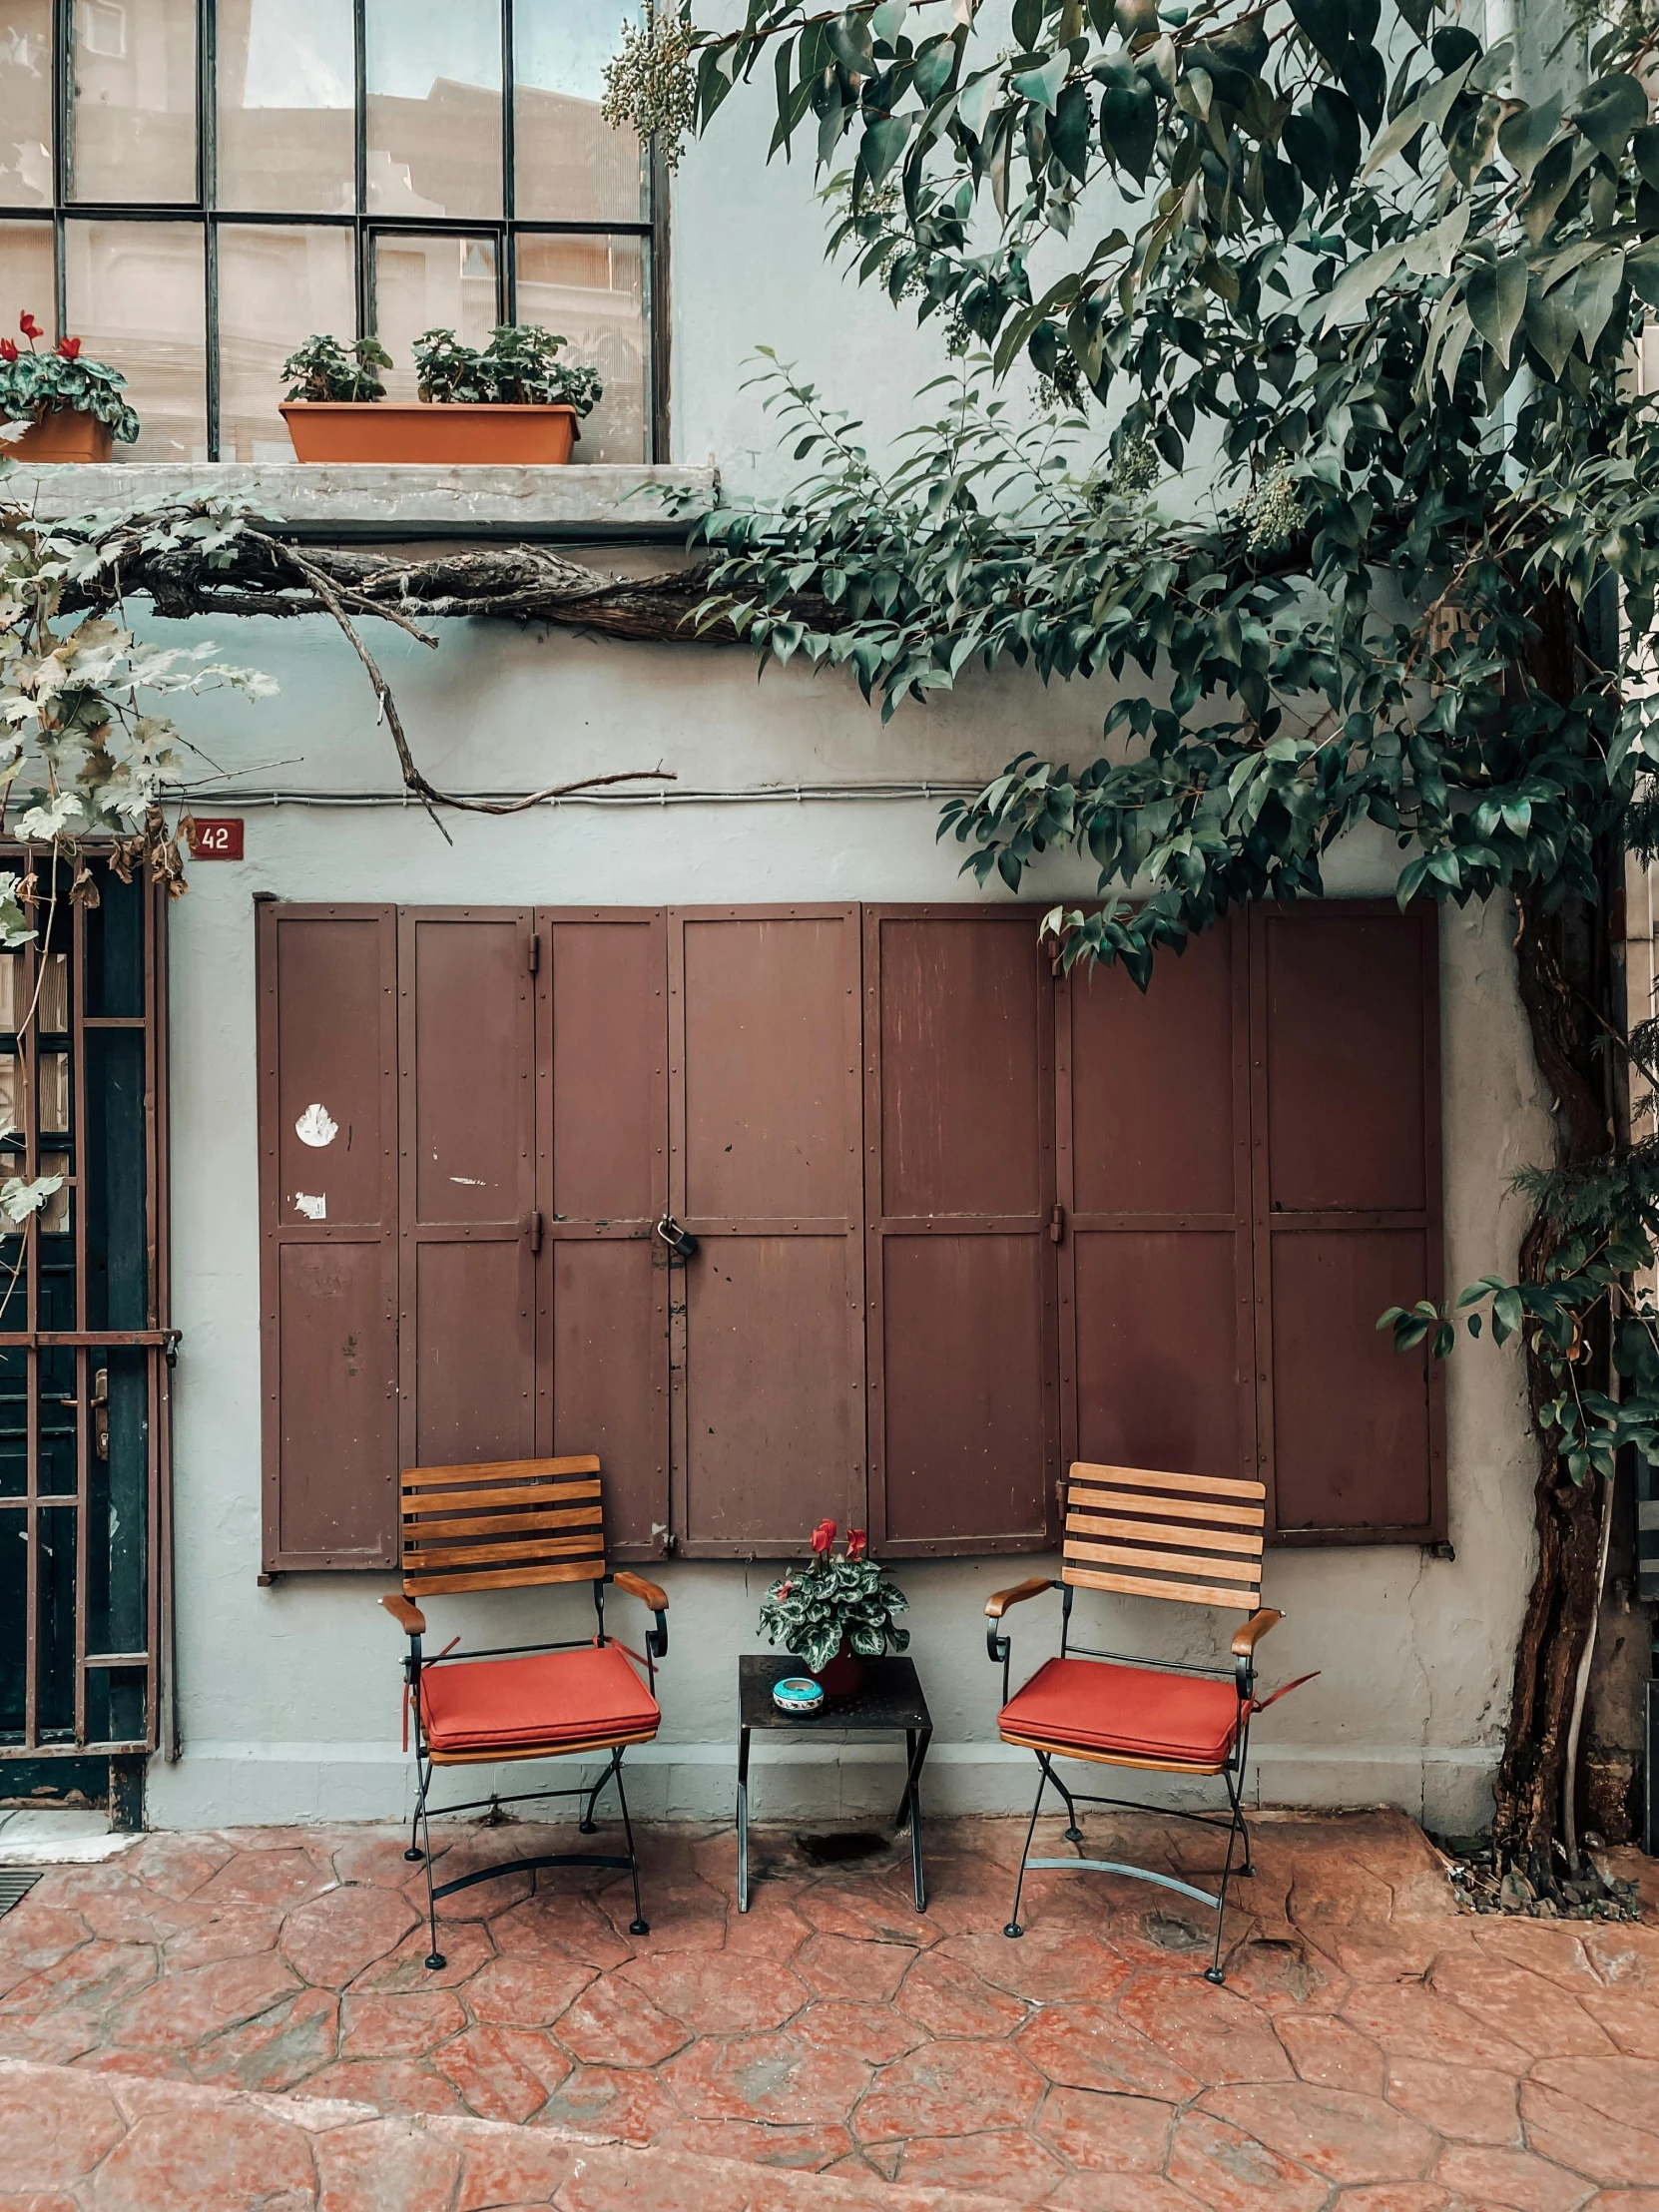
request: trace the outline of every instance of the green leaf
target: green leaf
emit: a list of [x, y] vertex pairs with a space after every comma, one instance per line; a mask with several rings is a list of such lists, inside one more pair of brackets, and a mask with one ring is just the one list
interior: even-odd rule
[[1040, 68], [1015, 75], [1011, 80], [1011, 91], [1047, 112], [1054, 112], [1059, 95], [1072, 66], [1069, 49], [1062, 49]]
[[1621, 71], [1600, 79], [1588, 89], [1578, 108], [1571, 112], [1571, 120], [1607, 160], [1617, 165], [1633, 132], [1648, 122], [1648, 103], [1643, 89], [1634, 77]]
[[1499, 129], [1498, 144], [1500, 152], [1524, 181], [1528, 180], [1559, 129], [1561, 117], [1561, 103], [1558, 97], [1553, 96], [1535, 106], [1524, 108], [1509, 116]]
[[1151, 167], [1157, 140], [1158, 110], [1156, 99], [1144, 80], [1136, 76], [1132, 85], [1108, 84], [1101, 95], [1099, 130], [1103, 153], [1138, 181], [1144, 181]]
[[1050, 146], [1064, 168], [1081, 182], [1086, 175], [1093, 120], [1092, 105], [1087, 87], [1081, 83], [1071, 83], [1061, 91], [1048, 132]]
[[1291, 0], [1292, 12], [1297, 22], [1323, 57], [1334, 64], [1341, 60], [1349, 44], [1350, 36], [1346, 9], [1340, 0]]
[[1012, 12], [1012, 26], [1015, 42], [1021, 52], [1030, 52], [1036, 48], [1040, 40], [1043, 20], [1043, 0], [1015, 0]]
[[1551, 296], [1559, 299], [1579, 332], [1587, 360], [1594, 357], [1595, 347], [1611, 315], [1623, 277], [1625, 266], [1623, 255], [1616, 249], [1580, 266], [1569, 282]]
[[1372, 298], [1396, 273], [1405, 258], [1405, 247], [1398, 243], [1379, 250], [1348, 269], [1326, 297], [1318, 328], [1325, 330], [1364, 314]]
[[[1529, 290], [1525, 305], [1524, 326], [1526, 338], [1543, 361], [1552, 379], [1558, 379], [1577, 334], [1577, 325], [1552, 293], [1541, 295]], [[1521, 822], [1516, 833], [1524, 833], [1528, 824]], [[1505, 808], [1502, 814], [1507, 825], [1510, 810]]]
[[901, 115], [880, 117], [866, 126], [860, 151], [860, 159], [871, 187], [879, 187], [901, 156], [916, 119], [912, 111]]
[[1527, 295], [1528, 270], [1525, 258], [1517, 252], [1477, 269], [1468, 280], [1465, 295], [1468, 313], [1475, 329], [1485, 338], [1504, 365], [1508, 366], [1510, 347], [1524, 309]]
[[1471, 57], [1410, 103], [1373, 145], [1362, 174], [1369, 177], [1401, 152], [1418, 131], [1429, 125], [1440, 129], [1462, 89], [1475, 57]]

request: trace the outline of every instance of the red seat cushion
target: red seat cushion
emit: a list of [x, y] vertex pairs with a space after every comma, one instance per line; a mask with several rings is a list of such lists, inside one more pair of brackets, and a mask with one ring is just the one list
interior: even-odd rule
[[1002, 1735], [1047, 1744], [1070, 1744], [1087, 1751], [1211, 1768], [1224, 1766], [1238, 1733], [1239, 1703], [1234, 1683], [1112, 1663], [1054, 1657], [1004, 1706], [998, 1718]]
[[623, 1650], [614, 1643], [505, 1659], [442, 1663], [423, 1669], [420, 1679], [422, 1718], [431, 1748], [446, 1754], [549, 1748], [589, 1741], [610, 1743], [654, 1733], [661, 1719], [658, 1705]]

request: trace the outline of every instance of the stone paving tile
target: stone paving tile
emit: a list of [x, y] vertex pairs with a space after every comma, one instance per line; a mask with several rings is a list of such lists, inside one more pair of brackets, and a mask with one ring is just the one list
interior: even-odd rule
[[[1221, 1989], [1201, 1978], [1209, 1943], [1200, 1919], [1120, 1880], [1068, 1875], [1028, 1886], [1020, 1940], [1003, 1936], [1023, 1823], [934, 1823], [926, 1914], [913, 1911], [906, 1850], [824, 1872], [779, 1834], [760, 1837], [753, 1912], [738, 1915], [730, 1834], [658, 1829], [644, 1839], [647, 1936], [631, 1937], [632, 1887], [597, 1869], [479, 1883], [441, 1906], [442, 1970], [425, 1969], [424, 1877], [390, 1829], [276, 1830], [147, 1838], [115, 1864], [53, 1870], [0, 1924], [0, 2060], [42, 2061], [53, 2073], [0, 2072], [0, 2212], [187, 2212], [229, 2201], [256, 2157], [269, 2212], [558, 2204], [562, 2212], [608, 2212], [626, 2196], [716, 2212], [781, 2212], [814, 2177], [827, 2205], [944, 2206], [980, 2197], [1078, 2212], [1659, 2212], [1659, 1927], [1484, 1921], [1457, 1913], [1433, 1853], [1401, 1815], [1263, 1819]], [[1194, 1874], [1211, 1843], [1168, 1822], [1088, 1815], [1093, 1849]], [[528, 1824], [513, 1832], [444, 1825], [432, 1840], [448, 1874], [561, 1845]], [[612, 2162], [648, 2150], [654, 2167], [572, 2166], [571, 2131]], [[317, 2098], [348, 2099], [357, 2116], [319, 2121]], [[197, 2157], [229, 2112], [237, 2141]]]

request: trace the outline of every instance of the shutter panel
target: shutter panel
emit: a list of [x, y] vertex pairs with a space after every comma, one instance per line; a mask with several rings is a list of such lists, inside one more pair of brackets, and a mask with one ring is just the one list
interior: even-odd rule
[[1375, 1325], [1384, 1307], [1442, 1295], [1436, 908], [1331, 901], [1255, 909], [1250, 916], [1258, 1373], [1263, 1468], [1278, 1536], [1291, 1541], [1432, 1541], [1445, 1534], [1444, 1445], [1440, 1372], [1421, 1352], [1400, 1357]]
[[546, 1230], [539, 1272], [540, 1326], [538, 1453], [597, 1453], [603, 1467], [609, 1551], [616, 1557], [659, 1557], [669, 1520], [669, 1272], [659, 1265], [654, 1226], [667, 1209], [667, 967], [665, 922], [661, 911], [613, 909], [583, 912], [538, 910], [540, 1199]]
[[1055, 1199], [1052, 1058], [1053, 988], [1032, 908], [868, 908], [865, 912], [865, 1109], [871, 1520], [878, 1547], [895, 1555], [1027, 1549], [1048, 1537], [1059, 1446], [1055, 1253], [1048, 1231]]
[[535, 1455], [535, 1275], [534, 1012], [531, 915], [526, 909], [403, 909], [399, 915], [400, 1237], [401, 1463], [449, 1465]]
[[1144, 995], [1118, 966], [1075, 970], [1056, 986], [1060, 1196], [1065, 1212], [1060, 1257], [1061, 1391], [1065, 1460], [1256, 1479], [1257, 1475], [1245, 926], [1224, 921], [1193, 940], [1179, 957], [1163, 955]]
[[678, 1344], [674, 1355], [676, 1526], [688, 1555], [794, 1554], [819, 1518], [865, 1519], [859, 934], [856, 908], [802, 907], [670, 915], [671, 1091], [670, 1211], [702, 1243], [699, 1253], [670, 1276]]
[[266, 1571], [393, 1565], [397, 1519], [397, 1283], [395, 923], [390, 907], [262, 904], [257, 909], [262, 1265], [263, 1563]]

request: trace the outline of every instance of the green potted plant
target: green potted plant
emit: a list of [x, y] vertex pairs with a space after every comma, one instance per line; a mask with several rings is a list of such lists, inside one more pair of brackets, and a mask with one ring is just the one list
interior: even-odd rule
[[865, 1660], [908, 1648], [909, 1632], [894, 1625], [894, 1615], [906, 1608], [907, 1600], [878, 1563], [868, 1556], [866, 1532], [849, 1528], [840, 1554], [835, 1552], [836, 1524], [827, 1518], [812, 1532], [810, 1557], [771, 1586], [761, 1608], [760, 1626], [770, 1642], [798, 1656], [831, 1701], [849, 1699], [860, 1685]]
[[17, 458], [37, 462], [103, 462], [109, 460], [113, 438], [135, 443], [141, 427], [138, 415], [121, 396], [126, 380], [118, 369], [84, 355], [80, 337], [62, 336], [50, 352], [36, 349], [43, 332], [31, 311], [20, 315], [19, 332], [28, 342], [26, 351], [11, 339], [0, 339], [0, 414], [7, 420], [31, 425], [19, 438], [6, 440], [6, 449]]
[[419, 399], [413, 403], [386, 400], [375, 369], [391, 362], [376, 340], [365, 338], [348, 350], [331, 337], [314, 335], [283, 367], [294, 378], [281, 409], [300, 461], [557, 465], [569, 462], [580, 416], [589, 413], [604, 389], [595, 369], [559, 360], [565, 340], [535, 326], [497, 326], [482, 350], [467, 346], [449, 328], [426, 331], [413, 344]]

